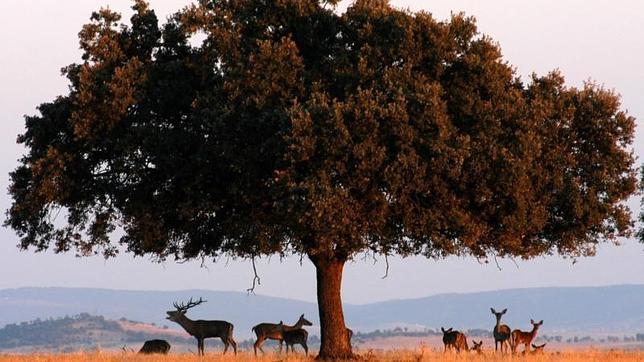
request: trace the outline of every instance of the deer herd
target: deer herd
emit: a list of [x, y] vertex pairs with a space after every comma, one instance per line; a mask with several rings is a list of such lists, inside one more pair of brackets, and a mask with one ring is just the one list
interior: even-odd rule
[[[189, 334], [197, 339], [198, 355], [204, 355], [204, 339], [209, 338], [220, 338], [224, 345], [224, 355], [231, 345], [234, 353], [237, 354], [237, 345], [233, 337], [233, 325], [227, 321], [215, 320], [191, 320], [185, 315], [188, 310], [206, 301], [201, 298], [197, 301], [191, 299], [186, 303], [173, 303], [175, 310], [167, 311], [167, 319], [177, 323]], [[264, 354], [262, 346], [266, 340], [275, 340], [279, 342], [279, 353], [285, 343], [287, 355], [290, 348], [294, 354], [294, 345], [300, 344], [308, 356], [308, 332], [302, 327], [313, 325], [302, 314], [294, 325], [285, 325], [282, 320], [278, 323], [262, 323], [255, 325], [252, 329], [256, 336], [256, 341], [253, 346], [255, 356], [258, 349]], [[523, 354], [538, 354], [543, 353], [545, 344], [539, 345], [532, 344], [543, 321], [536, 322], [531, 319], [532, 331], [511, 330], [507, 325], [501, 323], [502, 316], [507, 312], [507, 308], [498, 313], [494, 308], [489, 308], [497, 320], [492, 333], [494, 339], [496, 352], [506, 353], [510, 351], [514, 354], [520, 345], [524, 346]], [[440, 327], [443, 334], [444, 353], [453, 349], [457, 352], [470, 351], [465, 333], [448, 328]], [[168, 354], [171, 345], [165, 340], [156, 339], [145, 342], [139, 353], [147, 354], [154, 353]], [[471, 350], [479, 354], [483, 353], [482, 349], [483, 341], [473, 340]], [[353, 334], [353, 330], [346, 328], [347, 337], [350, 343]]]
[[[524, 354], [542, 354], [546, 344], [539, 345], [531, 344], [537, 334], [539, 328], [543, 323], [543, 319], [539, 322], [535, 322], [531, 319], [530, 321], [533, 327], [531, 331], [522, 331], [518, 329], [512, 330], [506, 325], [501, 323], [502, 316], [507, 312], [507, 308], [498, 313], [494, 308], [490, 308], [491, 312], [496, 317], [496, 323], [493, 329], [493, 336], [495, 343], [495, 351], [501, 351], [501, 353], [506, 353], [510, 350], [514, 354], [520, 345], [524, 345]], [[443, 334], [444, 352], [453, 349], [457, 352], [468, 351], [469, 349], [465, 334], [459, 331], [453, 331], [452, 328], [447, 329], [441, 328]], [[476, 342], [474, 339], [472, 350], [478, 353], [482, 353], [482, 347], [483, 341]]]

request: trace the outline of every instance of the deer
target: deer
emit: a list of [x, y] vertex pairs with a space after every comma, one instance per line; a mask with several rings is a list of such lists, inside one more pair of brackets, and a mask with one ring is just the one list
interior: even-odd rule
[[[305, 329], [301, 328], [300, 329], [290, 330], [282, 332], [283, 341], [286, 345], [286, 353], [288, 355], [289, 347], [290, 346], [293, 353], [295, 352], [294, 347], [295, 344], [300, 344], [305, 351], [305, 355], [308, 356], [308, 348], [307, 343], [308, 337], [308, 333]], [[283, 326], [283, 322], [281, 320], [279, 324]], [[280, 343], [281, 346], [281, 340]]]
[[482, 354], [482, 347], [483, 341], [481, 340], [477, 343], [474, 339], [472, 342], [473, 344], [472, 351], [474, 351], [478, 354]]
[[543, 320], [537, 323], [531, 319], [530, 321], [533, 326], [533, 328], [530, 332], [526, 332], [516, 329], [512, 331], [510, 341], [510, 346], [512, 350], [512, 353], [515, 353], [518, 346], [522, 343], [525, 347], [525, 351], [529, 351], [529, 346], [536, 336], [539, 328], [543, 323]]
[[442, 327], [440, 328], [443, 333], [444, 352], [447, 352], [448, 349], [454, 348], [458, 353], [462, 350], [467, 351], [469, 350], [466, 337], [462, 332], [458, 331], [454, 331], [450, 328], [446, 330]]
[[159, 339], [155, 339], [153, 340], [149, 340], [144, 342], [144, 344], [138, 353], [141, 354], [168, 354], [171, 347], [167, 341]]
[[495, 351], [499, 351], [498, 350], [499, 343], [501, 348], [501, 353], [503, 353], [505, 344], [506, 353], [507, 352], [511, 330], [509, 326], [500, 323], [503, 315], [507, 312], [507, 308], [502, 310], [501, 312], [496, 312], [494, 308], [490, 308], [491, 312], [495, 315], [496, 319], [496, 324], [493, 330], [493, 335], [495, 342]]
[[204, 339], [209, 338], [220, 338], [224, 344], [224, 354], [227, 352], [229, 345], [232, 345], [235, 354], [237, 354], [237, 345], [233, 338], [233, 324], [226, 321], [216, 320], [192, 320], [185, 316], [186, 312], [190, 309], [205, 302], [201, 297], [198, 301], [193, 301], [192, 298], [185, 304], [179, 304], [176, 302], [172, 303], [176, 310], [165, 312], [168, 314], [167, 319], [177, 323], [189, 334], [197, 339], [198, 345], [198, 355], [204, 355]]
[[546, 345], [546, 343], [541, 344], [543, 345], [539, 345], [531, 344], [533, 350], [529, 352], [532, 355], [537, 355], [542, 354], [544, 353], [544, 349]]
[[311, 322], [304, 318], [304, 314], [302, 314], [296, 323], [291, 326], [285, 325], [280, 322], [282, 324], [266, 323], [261, 323], [253, 327], [252, 330], [256, 335], [257, 339], [253, 346], [255, 355], [257, 355], [257, 348], [263, 353], [265, 353], [261, 347], [265, 340], [270, 339], [276, 340], [280, 342], [280, 354], [282, 349], [283, 332], [300, 329], [304, 326], [312, 326]]

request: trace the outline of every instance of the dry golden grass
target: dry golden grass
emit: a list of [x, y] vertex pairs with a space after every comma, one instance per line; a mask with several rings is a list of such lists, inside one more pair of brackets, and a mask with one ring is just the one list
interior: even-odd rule
[[[644, 351], [605, 351], [593, 350], [546, 353], [542, 355], [529, 355], [501, 356], [488, 351], [481, 355], [470, 353], [453, 354], [419, 349], [415, 350], [398, 350], [383, 352], [360, 352], [361, 360], [366, 361], [400, 362], [407, 361], [445, 361], [464, 362], [469, 361], [476, 362], [509, 361], [560, 362], [587, 362], [591, 361], [602, 362], [639, 362], [644, 361]], [[222, 362], [252, 361], [263, 362], [288, 362], [311, 361], [312, 357], [306, 358], [302, 355], [289, 355], [288, 357], [272, 354], [256, 358], [250, 353], [246, 352], [236, 355], [206, 354], [205, 359], [191, 354], [172, 354], [165, 356], [143, 356], [132, 353], [104, 352], [99, 353], [43, 354], [0, 354], [0, 362], [124, 362], [128, 361], [137, 362], [201, 362], [205, 361]]]

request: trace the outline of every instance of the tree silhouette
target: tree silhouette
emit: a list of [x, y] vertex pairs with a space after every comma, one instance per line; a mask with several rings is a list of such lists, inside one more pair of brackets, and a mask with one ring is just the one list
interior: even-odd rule
[[[12, 203], [6, 223], [20, 235], [21, 247], [115, 256], [120, 246], [135, 254], [182, 260], [222, 256], [250, 258], [273, 254], [307, 256], [316, 268], [321, 331], [320, 358], [341, 358], [353, 356], [346, 333], [340, 295], [343, 265], [359, 253], [415, 255], [437, 258], [453, 255], [530, 257], [554, 253], [569, 256], [592, 255], [599, 242], [630, 234], [632, 223], [629, 210], [622, 204], [637, 188], [631, 149], [635, 120], [620, 110], [619, 96], [590, 82], [581, 89], [567, 87], [558, 71], [523, 82], [501, 57], [500, 49], [491, 38], [478, 34], [474, 19], [457, 14], [448, 21], [437, 21], [427, 13], [396, 10], [383, 0], [357, 0], [343, 15], [333, 12], [335, 1], [300, 0], [270, 1], [201, 1], [178, 12], [161, 26], [147, 3], [138, 0], [129, 25], [122, 24], [119, 14], [104, 9], [94, 14], [79, 34], [83, 61], [63, 69], [71, 84], [69, 93], [39, 107], [40, 115], [26, 117], [26, 132], [17, 139], [28, 150], [11, 176]], [[111, 240], [115, 230], [124, 231], [118, 241]], [[198, 43], [196, 33], [206, 36]]]

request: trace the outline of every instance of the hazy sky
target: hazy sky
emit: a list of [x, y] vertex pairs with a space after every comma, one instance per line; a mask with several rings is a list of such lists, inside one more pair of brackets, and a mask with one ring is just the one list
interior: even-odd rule
[[[424, 9], [445, 20], [451, 12], [463, 11], [477, 18], [480, 31], [493, 37], [501, 46], [504, 56], [524, 77], [533, 72], [540, 74], [559, 67], [570, 85], [582, 85], [584, 80], [593, 79], [619, 92], [623, 98], [623, 107], [638, 119], [644, 120], [644, 5], [639, 1], [477, 1], [392, 1], [395, 5], [415, 10]], [[579, 286], [633, 283], [644, 283], [644, 246], [633, 240], [623, 240], [622, 246], [603, 245], [596, 257], [580, 260], [575, 264], [557, 257], [546, 257], [527, 262], [500, 261], [501, 271], [493, 264], [482, 265], [472, 258], [453, 258], [437, 261], [420, 258], [392, 259], [389, 277], [383, 280], [384, 262], [356, 260], [346, 267], [343, 292], [345, 302], [358, 303], [423, 296], [447, 292], [463, 292], [521, 287], [552, 286]], [[67, 85], [58, 70], [67, 64], [80, 61], [77, 33], [93, 11], [105, 5], [129, 15], [130, 2], [123, 0], [23, 0], [19, 1], [0, 1], [0, 200], [0, 209], [5, 210], [11, 205], [7, 193], [8, 177], [22, 151], [15, 143], [16, 136], [23, 131], [23, 115], [35, 113], [35, 106], [65, 92]], [[10, 229], [0, 228], [0, 288], [31, 286], [60, 286], [166, 290], [192, 288], [243, 291], [251, 284], [252, 273], [248, 262], [235, 261], [205, 264], [207, 268], [201, 268], [198, 263], [176, 264], [172, 262], [155, 264], [144, 258], [134, 259], [127, 254], [105, 262], [102, 258], [76, 258], [71, 255], [38, 254], [17, 251], [17, 237]], [[306, 259], [301, 267], [295, 257], [282, 262], [275, 258], [257, 263], [262, 279], [257, 293], [315, 301], [315, 271]], [[187, 4], [189, 0], [151, 0], [151, 4], [161, 18]], [[639, 129], [635, 145], [637, 155], [644, 155], [644, 133]], [[639, 209], [639, 200], [633, 199], [630, 206]]]

